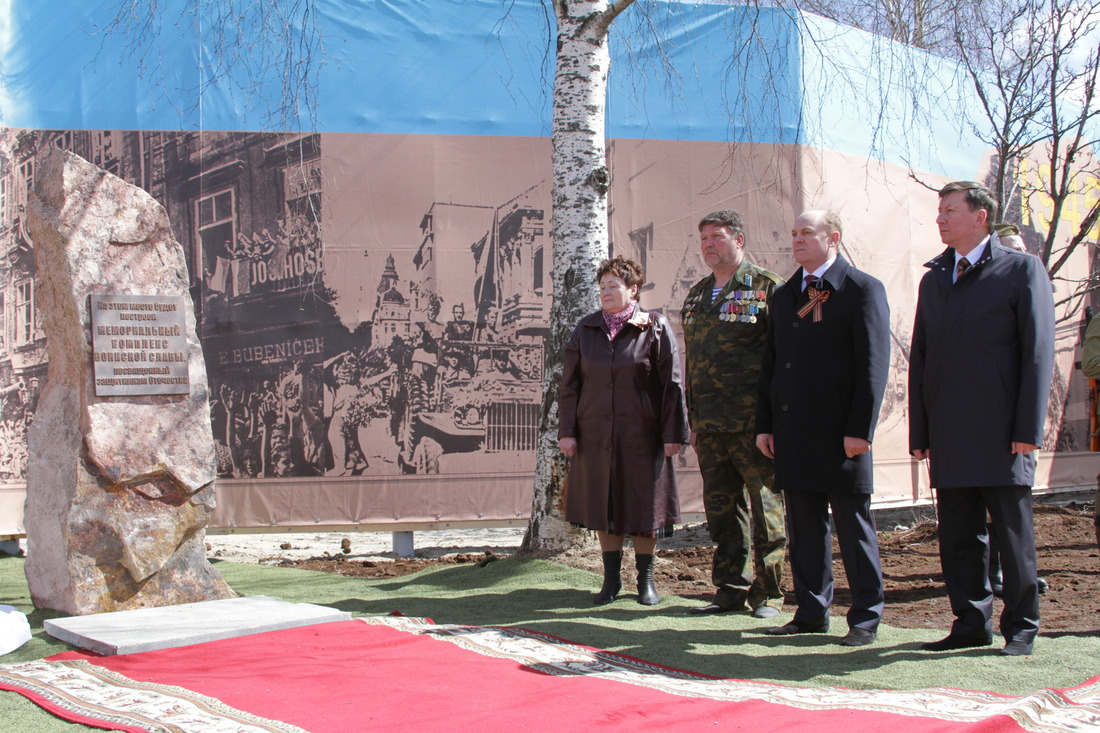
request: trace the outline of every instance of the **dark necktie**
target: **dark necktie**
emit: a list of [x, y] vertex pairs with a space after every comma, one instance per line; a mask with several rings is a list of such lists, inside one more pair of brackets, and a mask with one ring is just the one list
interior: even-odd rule
[[962, 257], [958, 262], [956, 268], [955, 281], [957, 282], [961, 277], [970, 267], [970, 263], [966, 257]]
[[805, 290], [802, 294], [802, 300], [805, 304], [796, 312], [800, 318], [805, 318], [809, 313], [813, 312], [813, 322], [817, 323], [822, 320], [822, 304], [828, 300], [830, 294], [827, 289], [819, 289], [815, 284], [821, 280], [816, 275], [804, 275]]

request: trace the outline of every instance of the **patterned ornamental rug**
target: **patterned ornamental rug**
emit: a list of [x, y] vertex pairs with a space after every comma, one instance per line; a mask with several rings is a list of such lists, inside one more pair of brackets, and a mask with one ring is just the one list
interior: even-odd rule
[[894, 733], [944, 731], [1065, 733], [1100, 730], [1100, 677], [1072, 690], [1044, 690], [1020, 697], [939, 688], [914, 691], [862, 691], [837, 688], [806, 688], [704, 676], [578, 645], [547, 635], [514, 628], [436, 625], [427, 620], [401, 617], [374, 617], [290, 629], [158, 651], [108, 657], [73, 651], [35, 662], [0, 665], [0, 689], [19, 692], [62, 718], [94, 727], [128, 731], [307, 731], [314, 733], [407, 730], [438, 732], [610, 730], [704, 730], [831, 731], [888, 730]]

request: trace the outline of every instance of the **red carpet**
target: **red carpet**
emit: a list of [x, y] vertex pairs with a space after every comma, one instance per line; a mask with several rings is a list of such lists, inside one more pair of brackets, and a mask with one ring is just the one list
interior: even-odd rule
[[910, 692], [871, 692], [826, 688], [810, 689], [698, 676], [575, 645], [547, 636], [515, 629], [439, 626], [409, 618], [370, 618], [291, 629], [166, 650], [108, 657], [70, 651], [41, 662], [0, 666], [0, 688], [22, 693], [66, 719], [116, 730], [288, 731], [300, 729], [314, 733], [390, 730], [450, 733], [497, 731], [650, 730], [654, 731], [719, 730], [924, 733], [934, 731], [989, 733], [1032, 731], [1059, 733], [1094, 729], [1100, 719], [1100, 678], [1068, 692], [1041, 691], [1022, 698], [941, 689]]

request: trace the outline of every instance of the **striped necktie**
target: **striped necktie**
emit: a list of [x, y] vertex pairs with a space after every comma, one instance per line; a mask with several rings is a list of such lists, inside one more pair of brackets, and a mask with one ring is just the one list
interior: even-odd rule
[[957, 264], [955, 275], [955, 282], [958, 282], [959, 278], [970, 268], [971, 264], [966, 257], [961, 257]]

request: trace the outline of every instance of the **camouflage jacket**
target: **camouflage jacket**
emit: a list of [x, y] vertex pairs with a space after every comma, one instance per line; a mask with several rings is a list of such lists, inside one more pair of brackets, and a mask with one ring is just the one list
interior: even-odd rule
[[765, 342], [773, 292], [784, 281], [774, 273], [743, 260], [736, 274], [724, 287], [715, 302], [710, 301], [715, 278], [712, 274], [694, 285], [687, 296], [680, 312], [685, 342], [686, 374], [686, 393], [691, 429], [695, 432], [744, 432], [753, 430], [758, 379]]

